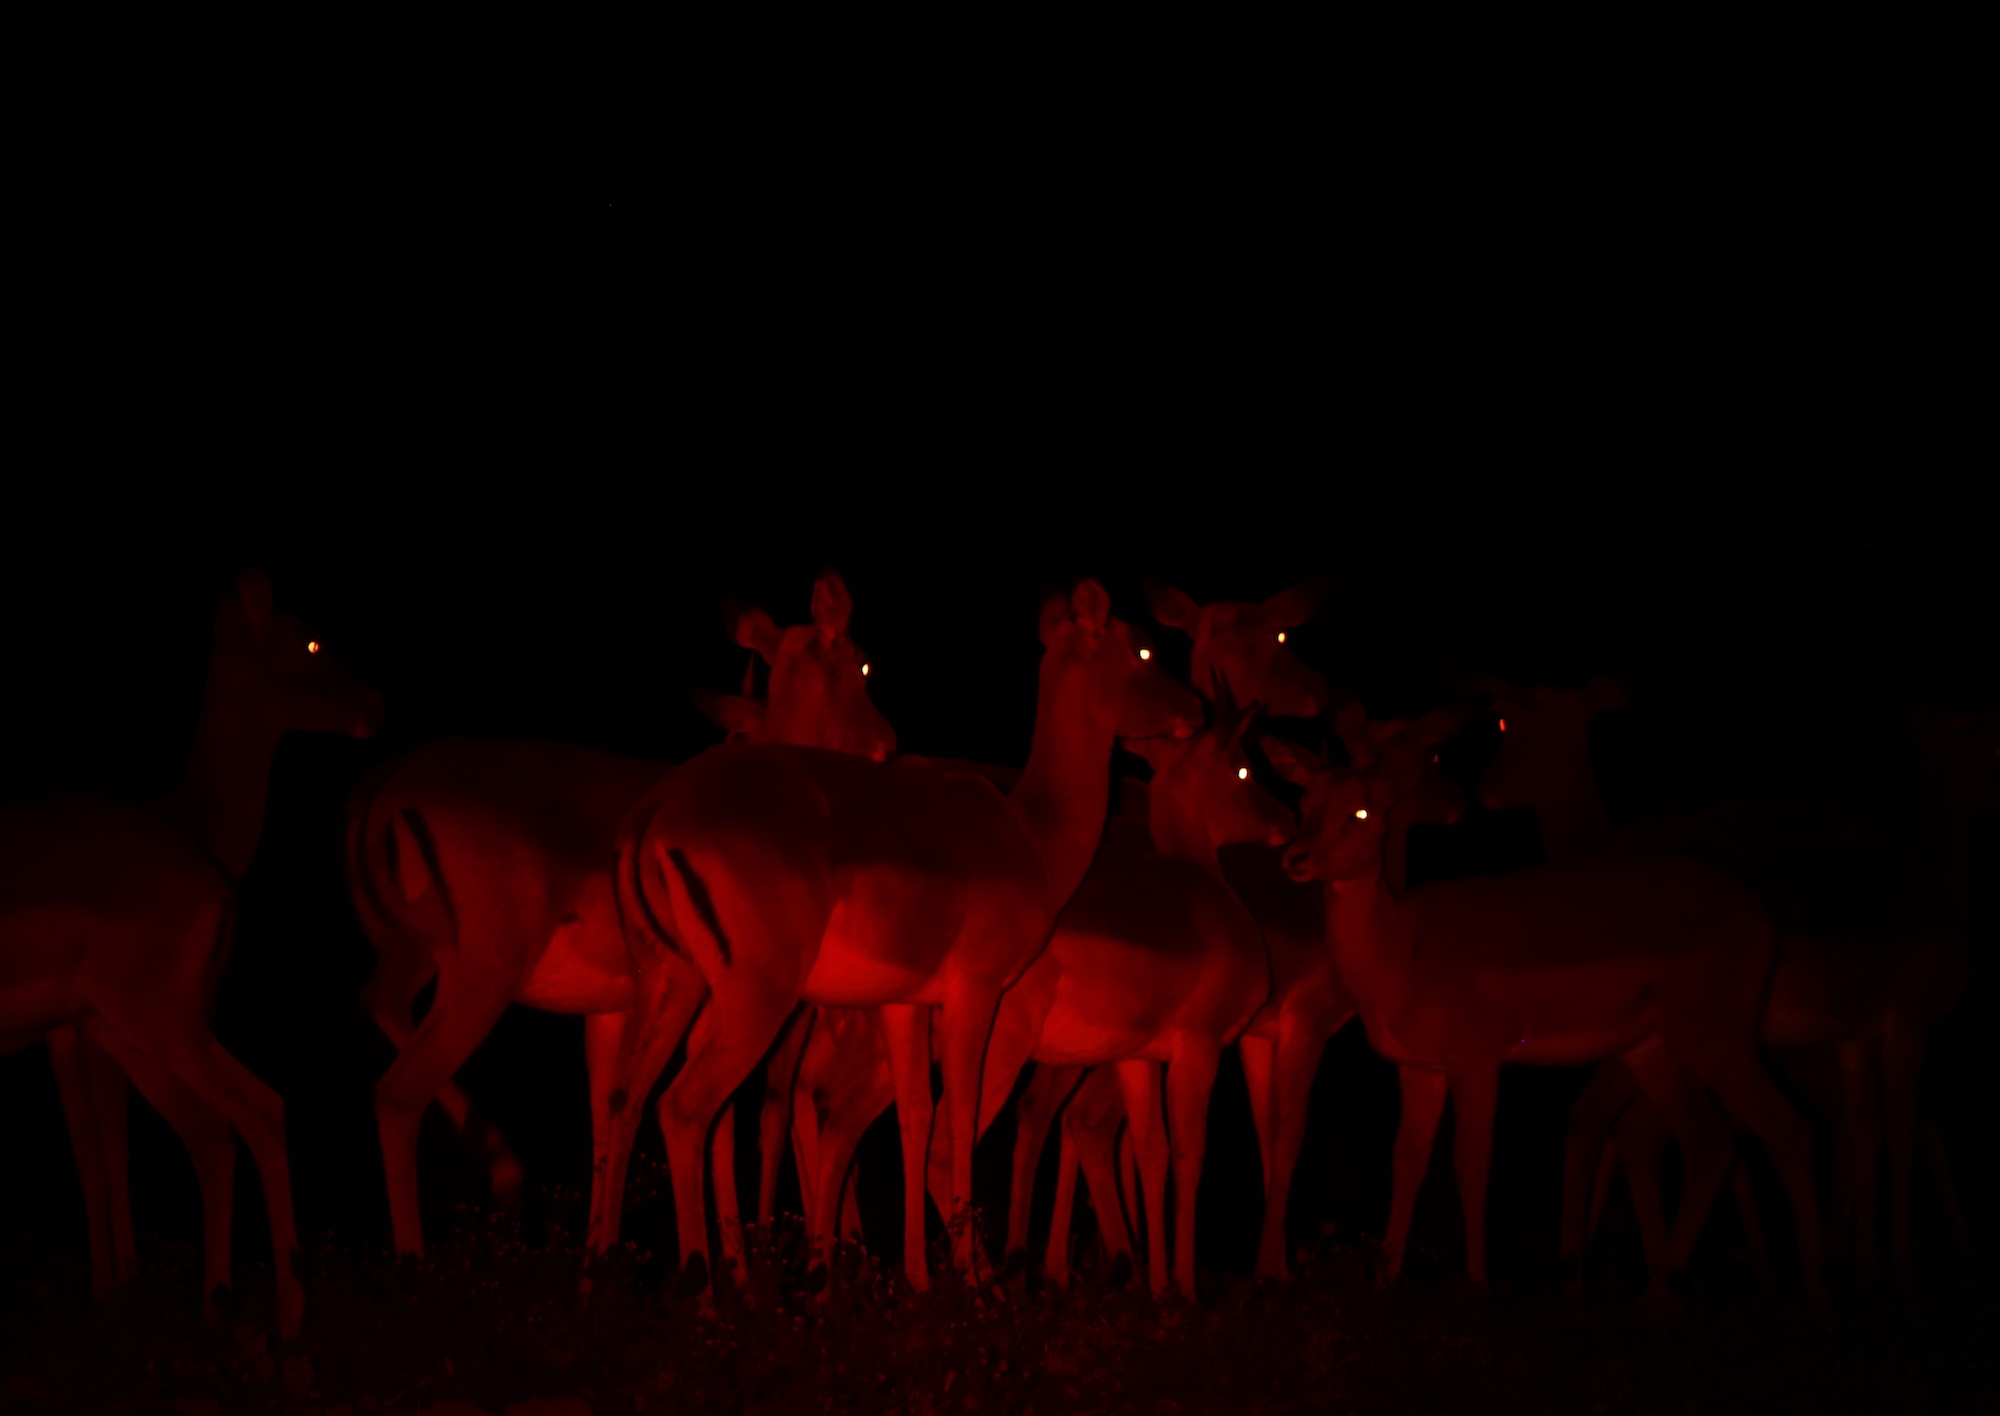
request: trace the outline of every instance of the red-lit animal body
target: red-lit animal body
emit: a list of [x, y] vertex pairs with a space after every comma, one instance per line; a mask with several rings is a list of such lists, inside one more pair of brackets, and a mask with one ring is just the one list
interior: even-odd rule
[[279, 1328], [289, 1337], [300, 1330], [305, 1296], [293, 1266], [297, 1246], [281, 1099], [221, 1046], [209, 1028], [209, 1008], [233, 939], [236, 883], [251, 862], [263, 825], [272, 756], [287, 731], [318, 731], [366, 737], [382, 722], [381, 697], [339, 669], [293, 617], [274, 611], [268, 581], [253, 570], [220, 607], [194, 751], [178, 789], [163, 802], [141, 805], [82, 795], [47, 797], [0, 807], [0, 1050], [48, 1042], [86, 1200], [94, 1293], [101, 1298], [136, 1272], [128, 1185], [126, 1114], [127, 1077], [176, 1129], [194, 1159], [204, 1210], [204, 1300], [230, 1281], [230, 1229], [237, 1136], [243, 1138], [260, 1172], [271, 1230]]
[[[1456, 1155], [1471, 1277], [1485, 1283], [1484, 1205], [1499, 1065], [1509, 1061], [1561, 1066], [1621, 1057], [1658, 1106], [1673, 1111], [1675, 1091], [1656, 1085], [1668, 1063], [1685, 1068], [1717, 1091], [1729, 1113], [1769, 1148], [1793, 1204], [1808, 1292], [1820, 1303], [1820, 1238], [1811, 1180], [1809, 1131], [1784, 1102], [1757, 1059], [1758, 1021], [1771, 958], [1771, 926], [1755, 896], [1720, 870], [1676, 857], [1640, 855], [1446, 881], [1399, 893], [1384, 872], [1384, 835], [1393, 805], [1422, 782], [1436, 744], [1459, 727], [1459, 714], [1435, 712], [1389, 743], [1378, 766], [1358, 773], [1331, 772], [1300, 749], [1269, 743], [1271, 761], [1307, 789], [1301, 834], [1285, 859], [1295, 878], [1326, 881], [1329, 937], [1339, 978], [1355, 1001], [1373, 1046], [1399, 1067], [1403, 1095], [1387, 1246], [1389, 1278], [1400, 1272], [1411, 1214], [1446, 1094], [1457, 1100]], [[1690, 1179], [1671, 1248], [1682, 1257], [1723, 1175], [1719, 1169]]]
[[[1603, 685], [1517, 689], [1495, 682], [1488, 687], [1509, 723], [1502, 750], [1480, 785], [1489, 805], [1533, 807], [1542, 823], [1546, 851], [1559, 862], [1637, 846], [1686, 854], [1726, 868], [1760, 893], [1776, 924], [1776, 965], [1762, 1022], [1762, 1042], [1810, 1079], [1820, 1056], [1836, 1056], [1841, 1088], [1827, 1108], [1841, 1120], [1835, 1238], [1854, 1247], [1860, 1278], [1873, 1281], [1876, 1219], [1874, 1188], [1884, 1129], [1888, 1138], [1892, 1259], [1898, 1284], [1908, 1285], [1911, 1269], [1910, 1192], [1919, 1074], [1926, 1033], [1956, 1002], [1971, 976], [1965, 933], [1970, 904], [1972, 824], [2000, 803], [2000, 743], [1993, 720], [1961, 715], [1917, 723], [1922, 800], [1900, 820], [1868, 816], [1844, 800], [1770, 796], [1743, 798], [1703, 811], [1652, 814], [1615, 833], [1602, 802], [1590, 756], [1589, 727], [1596, 714], [1623, 702]], [[1663, 1120], [1613, 1066], [1594, 1078], [1573, 1117], [1571, 1178], [1565, 1200], [1565, 1257], [1576, 1258], [1610, 1172], [1603, 1140], [1613, 1130], [1649, 1255], [1663, 1231], [1658, 1195]], [[1929, 1126], [1927, 1138], [1962, 1251], [1966, 1238], [1940, 1136]], [[1740, 1171], [1737, 1189], [1754, 1239], [1755, 1219]]]
[[[519, 1167], [491, 1127], [474, 1126], [470, 1104], [451, 1078], [512, 1002], [585, 1017], [595, 1157], [589, 1243], [600, 1252], [615, 1242], [624, 1186], [613, 1130], [637, 1124], [629, 1075], [675, 980], [670, 969], [646, 972], [634, 960], [613, 897], [611, 872], [626, 815], [672, 768], [568, 745], [505, 739], [460, 739], [430, 744], [382, 768], [353, 792], [347, 810], [347, 864], [352, 898], [380, 958], [365, 1001], [399, 1054], [376, 1086], [377, 1114], [397, 1250], [422, 1253], [415, 1144], [422, 1113], [434, 1100], [487, 1147], [497, 1195], [519, 1186]], [[772, 665], [767, 705], [715, 695], [707, 705], [736, 736], [775, 735], [845, 752], [885, 758], [894, 748], [893, 732], [868, 700], [861, 652], [847, 633], [852, 601], [838, 576], [827, 575], [814, 588], [812, 624], [781, 630], [760, 610], [733, 613], [731, 631]], [[434, 977], [437, 992], [421, 1023], [411, 1021], [415, 996]]]
[[[1222, 878], [1216, 849], [1227, 842], [1283, 843], [1292, 833], [1291, 816], [1252, 781], [1238, 738], [1246, 720], [1230, 710], [1225, 693], [1215, 725], [1191, 741], [1134, 742], [1156, 769], [1151, 798], [1155, 851], [1106, 848], [1057, 921], [1049, 946], [1003, 999], [988, 1049], [983, 1122], [990, 1123], [1027, 1060], [1056, 1069], [1112, 1063], [1122, 1095], [1146, 1203], [1151, 1284], [1158, 1293], [1169, 1286], [1166, 1185], [1170, 1166], [1175, 1190], [1173, 1280], [1186, 1295], [1194, 1292], [1194, 1200], [1204, 1159], [1208, 1102], [1220, 1056], [1271, 998], [1271, 971], [1262, 932]], [[1017, 1142], [1010, 1235], [1025, 1236], [1027, 1203], [1047, 1126]]]
[[[1224, 602], [1202, 608], [1169, 586], [1149, 585], [1149, 600], [1162, 621], [1187, 629], [1196, 640], [1197, 682], [1236, 702], [1260, 701], [1266, 691], [1290, 712], [1315, 714], [1330, 696], [1319, 676], [1299, 662], [1287, 644], [1287, 632], [1312, 615], [1324, 585], [1309, 583], [1264, 602]], [[871, 1030], [852, 1027], [841, 1045], [811, 1045], [797, 1071], [798, 1089], [823, 1101], [810, 1128], [811, 1139], [798, 1145], [802, 1192], [810, 1197], [815, 1185], [803, 1177], [825, 1170], [841, 1188], [840, 1212], [851, 1206], [847, 1163], [866, 1129], [894, 1099]], [[1302, 1039], [1329, 1036], [1352, 1012], [1319, 985], [1332, 972], [1324, 946], [1318, 893], [1285, 877], [1272, 865], [1281, 923], [1303, 915], [1306, 927], [1286, 933], [1277, 964], [1287, 1002], [1283, 1009], [1292, 1044], [1284, 1054], [1284, 1071], [1272, 1085], [1298, 1093], [1297, 1074], [1304, 1070], [1306, 1090], [1319, 1053], [1306, 1057]], [[1022, 1138], [1016, 1158], [1035, 1153], [1081, 1075], [1078, 1069], [1039, 1063], [1018, 1104]], [[1149, 783], [1129, 778], [1121, 784], [1119, 812], [1108, 827], [1102, 849], [1150, 854], [1155, 851]], [[777, 1100], [767, 1100], [760, 1216], [769, 1220], [776, 1181]], [[1265, 1087], [1259, 1087], [1255, 1111], [1265, 1152], [1296, 1155], [1299, 1135], [1275, 1140], [1266, 1127], [1273, 1117]], [[1025, 1244], [1025, 1187], [1017, 1187], [1009, 1223], [1008, 1252]], [[939, 761], [936, 766], [972, 771], [1009, 788], [1019, 773], [978, 764]], [[1113, 1148], [1123, 1112], [1113, 1097], [1089, 1113], [1114, 1118], [1101, 1144]], [[939, 1155], [934, 1152], [930, 1191], [942, 1210], [949, 1184]], [[1279, 1005], [1273, 1001], [1265, 1031], [1279, 1032]], [[1098, 1159], [1094, 1132], [1082, 1140], [1089, 1160]], [[816, 1162], [808, 1151], [821, 1143], [831, 1148], [830, 1156]], [[1271, 1250], [1282, 1257], [1282, 1210]], [[790, 1098], [790, 1092], [772, 1088], [766, 1098]], [[822, 1104], [830, 1096], [844, 1099], [836, 1108]], [[807, 1215], [817, 1213], [808, 1197]]]
[[[1041, 953], [1056, 913], [1082, 880], [1106, 821], [1111, 750], [1118, 735], [1192, 734], [1200, 720], [1199, 700], [1141, 659], [1142, 639], [1115, 617], [1103, 588], [1089, 582], [1044, 606], [1037, 714], [1028, 766], [1010, 795], [981, 778], [906, 764], [873, 764], [798, 748], [726, 745], [691, 761], [654, 790], [619, 868], [620, 900], [628, 918], [648, 921], [661, 953], [679, 951], [705, 981], [687, 1037], [687, 1061], [660, 1101], [684, 1260], [707, 1268], [705, 1177], [696, 1161], [723, 1102], [764, 1054], [797, 1002], [878, 1009], [895, 1084], [906, 1178], [906, 1267], [913, 1286], [927, 1287], [923, 1237], [925, 1161], [933, 1114], [929, 1083], [931, 1011], [937, 1010], [951, 1147], [953, 1208], [968, 1198], [982, 1059], [1001, 995]], [[958, 1257], [971, 1261], [969, 1234]]]

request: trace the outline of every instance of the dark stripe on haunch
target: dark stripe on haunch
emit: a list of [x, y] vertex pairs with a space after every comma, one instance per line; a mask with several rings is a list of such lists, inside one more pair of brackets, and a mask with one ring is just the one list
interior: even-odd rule
[[458, 942], [458, 920], [455, 907], [441, 865], [435, 840], [426, 822], [415, 808], [405, 807], [400, 813], [409, 830], [439, 895], [453, 942]]
[[706, 886], [680, 849], [676, 847], [668, 849], [667, 856], [679, 875], [695, 909], [715, 939], [724, 965], [730, 965], [732, 950]]
[[644, 883], [643, 860], [647, 853], [642, 848], [635, 846], [621, 852], [614, 896], [622, 928], [629, 933], [635, 926], [633, 915], [637, 916], [637, 925], [675, 954], [685, 956], [678, 939], [656, 913]]

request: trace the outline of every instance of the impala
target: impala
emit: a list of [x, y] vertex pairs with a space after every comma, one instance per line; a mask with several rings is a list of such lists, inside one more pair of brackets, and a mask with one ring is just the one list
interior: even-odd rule
[[[1439, 882], [1399, 892], [1384, 870], [1388, 819], [1399, 802], [1422, 784], [1435, 747], [1459, 728], [1463, 714], [1440, 710], [1421, 719], [1387, 745], [1378, 764], [1362, 771], [1330, 771], [1307, 752], [1275, 741], [1266, 746], [1272, 764], [1306, 789], [1300, 837], [1285, 855], [1293, 878], [1325, 881], [1328, 934], [1340, 980], [1354, 999], [1374, 1048], [1399, 1067], [1403, 1104], [1396, 1145], [1386, 1278], [1400, 1272], [1415, 1197], [1447, 1093], [1456, 1100], [1456, 1161], [1471, 1279], [1485, 1284], [1484, 1208], [1499, 1065], [1509, 1061], [1561, 1066], [1621, 1057], [1658, 1105], [1673, 1107], [1673, 1090], [1654, 1086], [1668, 1061], [1688, 1069], [1717, 1091], [1731, 1116], [1759, 1136], [1771, 1153], [1793, 1204], [1807, 1291], [1821, 1304], [1819, 1232], [1810, 1175], [1810, 1132], [1785, 1103], [1757, 1059], [1758, 1017], [1771, 957], [1771, 926], [1754, 896], [1720, 871], [1677, 857], [1637, 855]], [[1688, 1203], [1677, 1218], [1673, 1253], [1683, 1256], [1706, 1206]], [[1664, 1270], [1654, 1270], [1654, 1296], [1664, 1298]]]
[[[1923, 792], [1918, 808], [1900, 818], [1869, 819], [1846, 802], [1753, 796], [1702, 812], [1653, 813], [1614, 833], [1597, 786], [1589, 749], [1589, 726], [1597, 714], [1620, 703], [1603, 685], [1517, 689], [1496, 682], [1490, 686], [1511, 727], [1480, 789], [1491, 805], [1533, 807], [1551, 859], [1572, 860], [1635, 843], [1708, 859], [1754, 883], [1777, 921], [1776, 968], [1761, 1028], [1764, 1045], [1785, 1055], [1832, 1051], [1839, 1059], [1842, 1148], [1836, 1234], [1855, 1243], [1858, 1274], [1868, 1284], [1875, 1268], [1875, 1175], [1887, 1117], [1892, 1261], [1899, 1286], [1911, 1280], [1910, 1178], [1918, 1124], [1917, 1089], [1925, 1035], [1961, 994], [1971, 971], [1964, 930], [1969, 915], [1972, 824], [2000, 804], [2000, 744], [1994, 719], [1960, 715], [1916, 723]], [[1613, 1126], [1643, 1237], [1657, 1236], [1660, 1117], [1641, 1099], [1629, 1106], [1630, 1080], [1613, 1071], [1595, 1080], [1580, 1103], [1572, 1144], [1577, 1153], [1565, 1203], [1565, 1248], [1575, 1257], [1610, 1171], [1600, 1160], [1605, 1135]], [[1922, 1126], [1962, 1249], [1964, 1231], [1939, 1134]], [[1739, 1199], [1756, 1234], [1739, 1170]]]
[[[654, 1016], [670, 1008], [667, 973], [637, 968], [613, 903], [611, 877], [621, 823], [631, 806], [674, 769], [565, 744], [505, 739], [459, 739], [430, 744], [387, 765], [357, 787], [347, 807], [347, 863], [351, 894], [380, 959], [364, 999], [398, 1054], [376, 1086], [376, 1107], [397, 1250], [422, 1253], [415, 1146], [419, 1121], [434, 1099], [466, 1130], [472, 1111], [451, 1078], [512, 1002], [585, 1017], [595, 1159], [589, 1242], [599, 1252], [616, 1242], [628, 1143], [614, 1144], [614, 1130], [632, 1125], [630, 1076]], [[716, 695], [704, 704], [736, 735], [771, 737], [877, 758], [891, 754], [895, 736], [866, 695], [864, 656], [847, 633], [852, 602], [840, 577], [828, 574], [815, 585], [811, 625], [780, 630], [762, 610], [734, 607], [728, 615], [734, 637], [771, 664], [768, 704]], [[489, 1130], [496, 1193], [518, 1183], [518, 1166]], [[434, 977], [437, 991], [421, 1023], [411, 1023], [415, 995]], [[733, 1150], [717, 1157], [732, 1170]]]
[[[1083, 878], [1106, 821], [1111, 753], [1117, 736], [1191, 735], [1200, 721], [1199, 699], [1149, 664], [1142, 638], [1112, 614], [1103, 588], [1089, 581], [1044, 605], [1037, 713], [1028, 766], [1006, 796], [985, 778], [910, 764], [875, 764], [804, 748], [727, 744], [696, 758], [659, 785], [639, 811], [619, 871], [620, 908], [649, 927], [654, 956], [680, 958], [703, 983], [687, 1037], [687, 1060], [661, 1099], [682, 1253], [691, 1273], [707, 1274], [706, 1202], [699, 1157], [723, 1102], [759, 1061], [798, 1002], [879, 1009], [896, 1094], [905, 1165], [905, 1262], [911, 1285], [924, 1289], [924, 1174], [933, 1111], [929, 1083], [931, 1011], [936, 1008], [952, 1151], [952, 1209], [968, 1201], [984, 1053], [1002, 992], [1035, 961], [1057, 913]], [[958, 1259], [972, 1261], [972, 1235], [964, 1232]]]
[[216, 614], [215, 639], [192, 755], [178, 788], [164, 801], [139, 805], [83, 795], [48, 796], [0, 808], [0, 1050], [48, 1039], [87, 1205], [94, 1291], [100, 1298], [135, 1272], [127, 1174], [126, 1083], [127, 1077], [176, 1129], [194, 1159], [204, 1210], [204, 1303], [230, 1280], [230, 1227], [237, 1135], [247, 1144], [261, 1176], [272, 1238], [278, 1323], [282, 1334], [296, 1335], [303, 1315], [282, 1100], [222, 1047], [210, 1029], [208, 1012], [234, 937], [236, 885], [251, 862], [262, 830], [273, 754], [287, 731], [321, 731], [366, 738], [382, 721], [381, 697], [346, 674], [292, 616], [275, 611], [266, 577], [248, 570]]
[[[1333, 994], [1316, 893], [1285, 879], [1266, 850], [1264, 872], [1253, 861], [1247, 871], [1271, 913], [1280, 937], [1270, 940], [1279, 989], [1245, 1043], [1246, 1065], [1262, 1065], [1253, 1086], [1254, 1111], [1266, 1164], [1278, 1195], [1285, 1196], [1302, 1134], [1303, 1114], [1275, 1113], [1272, 1090], [1303, 1101], [1325, 1039], [1352, 1015], [1352, 1008]], [[1178, 591], [1156, 583], [1148, 587], [1149, 600], [1161, 620], [1187, 628], [1196, 640], [1197, 680], [1238, 702], [1260, 700], [1267, 693], [1295, 712], [1312, 713], [1329, 697], [1323, 681], [1286, 646], [1286, 631], [1312, 614], [1323, 587], [1316, 581], [1264, 602], [1227, 602], [1200, 608]], [[813, 1106], [809, 1124], [793, 1126], [806, 1213], [818, 1214], [811, 1198], [822, 1170], [840, 1188], [841, 1234], [851, 1233], [847, 1162], [865, 1131], [895, 1099], [874, 1030], [837, 1021], [837, 1040], [814, 1038], [802, 1055], [780, 1044], [787, 1074]], [[1036, 1138], [1017, 1158], [1036, 1153], [1084, 1069], [1039, 1062], [1017, 1106], [1023, 1136]], [[1149, 783], [1129, 778], [1122, 783], [1120, 812], [1106, 833], [1105, 849], [1154, 851]], [[767, 1092], [760, 1216], [769, 1219], [775, 1194], [777, 1146], [794, 1089], [777, 1083], [779, 1063], [773, 1063], [774, 1084]], [[1124, 1120], [1112, 1077], [1098, 1082], [1108, 1100], [1086, 1109], [1094, 1128], [1109, 1124], [1108, 1145]], [[1007, 1253], [1014, 1254], [1026, 1243], [1026, 1189], [1017, 1184], [1009, 1221]], [[1283, 1199], [1267, 1210], [1266, 1254], [1276, 1254], [1275, 1272], [1283, 1273]], [[948, 1159], [934, 1143], [929, 1190], [942, 1211], [949, 1199]], [[1009, 787], [1019, 773], [1000, 768], [954, 763]], [[1085, 1154], [1095, 1162], [1094, 1136], [1080, 1136]], [[1271, 1048], [1282, 1032], [1288, 1041], [1279, 1059]], [[1066, 1123], [1066, 1133], [1076, 1133], [1083, 1111]], [[818, 1158], [819, 1146], [831, 1147], [830, 1157]]]

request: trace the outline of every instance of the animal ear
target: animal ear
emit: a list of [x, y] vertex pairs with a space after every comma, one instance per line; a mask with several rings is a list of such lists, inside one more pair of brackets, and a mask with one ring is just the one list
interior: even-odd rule
[[1056, 633], [1070, 618], [1069, 602], [1067, 597], [1057, 593], [1045, 600], [1041, 608], [1039, 624], [1039, 635], [1045, 647], [1051, 646]]
[[1628, 703], [1626, 686], [1620, 681], [1608, 676], [1598, 676], [1588, 682], [1582, 691], [1582, 702], [1587, 711], [1595, 713], [1624, 708]]
[[1102, 633], [1111, 618], [1111, 602], [1108, 594], [1099, 583], [1093, 580], [1085, 580], [1075, 587], [1070, 596], [1070, 613], [1076, 622], [1093, 633]]
[[1322, 573], [1267, 599], [1263, 607], [1276, 624], [1285, 627], [1300, 625], [1312, 618], [1324, 604], [1332, 589], [1333, 577], [1329, 574]]
[[1265, 756], [1275, 770], [1287, 780], [1302, 787], [1310, 785], [1315, 778], [1327, 770], [1324, 762], [1310, 750], [1274, 737], [1265, 737], [1261, 744]]
[[1259, 701], [1254, 700], [1241, 710], [1234, 730], [1226, 745], [1233, 746], [1240, 742], [1256, 718], [1264, 710], [1264, 705]]
[[1175, 739], [1163, 737], [1120, 738], [1121, 746], [1146, 761], [1156, 776], [1167, 771], [1184, 756], [1193, 739]]
[[761, 731], [765, 717], [765, 708], [749, 698], [695, 687], [687, 690], [690, 697], [705, 716], [727, 730], [732, 737], [757, 735]]
[[851, 616], [852, 606], [851, 598], [842, 578], [837, 573], [827, 572], [816, 581], [812, 601], [812, 618], [823, 640], [829, 643], [847, 632]]
[[1151, 614], [1158, 623], [1183, 630], [1193, 635], [1202, 614], [1202, 608], [1183, 592], [1162, 582], [1147, 579], [1142, 586]]
[[246, 567], [240, 574], [236, 593], [246, 621], [253, 631], [261, 633], [269, 628], [273, 615], [273, 603], [272, 590], [268, 579], [260, 569]]
[[1209, 670], [1209, 698], [1214, 710], [1213, 715], [1215, 729], [1227, 739], [1234, 736], [1237, 711], [1232, 689], [1227, 678], [1216, 665], [1211, 664]]
[[739, 645], [753, 650], [770, 663], [775, 662], [781, 640], [781, 632], [765, 611], [732, 597], [724, 600], [725, 627]]

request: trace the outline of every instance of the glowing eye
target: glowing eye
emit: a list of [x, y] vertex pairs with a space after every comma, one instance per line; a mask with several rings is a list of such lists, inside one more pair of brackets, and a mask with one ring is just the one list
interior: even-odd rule
[[863, 663], [860, 667], [860, 672], [863, 677], [868, 677], [871, 667], [870, 663]]
[[309, 653], [315, 654], [319, 652], [321, 647], [318, 641], [309, 641], [306, 646]]
[[1151, 654], [1150, 649], [1142, 648], [1138, 652], [1139, 658], [1143, 661], [1150, 660]]
[[1247, 780], [1250, 774], [1247, 766], [1239, 767], [1237, 775], [1240, 780]]
[[1368, 816], [1368, 812], [1365, 808], [1356, 810], [1355, 815], [1356, 819], [1366, 820]]
[[1276, 639], [1279, 644], [1285, 644], [1287, 636], [1283, 630], [1277, 632]]
[[1506, 731], [1506, 721], [1503, 716], [1498, 722], [1498, 730], [1503, 733]]

